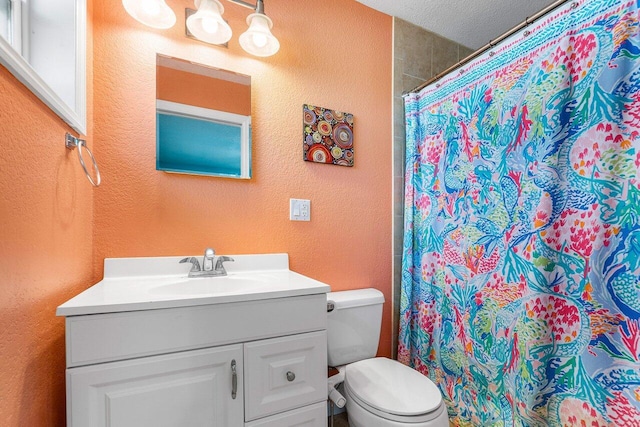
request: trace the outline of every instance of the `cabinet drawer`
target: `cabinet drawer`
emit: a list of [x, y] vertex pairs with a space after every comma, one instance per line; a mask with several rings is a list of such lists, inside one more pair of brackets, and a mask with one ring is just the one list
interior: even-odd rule
[[325, 402], [320, 402], [312, 405], [294, 410], [253, 421], [245, 424], [245, 427], [298, 427], [302, 426], [307, 427], [327, 427], [327, 410]]
[[216, 346], [326, 329], [326, 293], [303, 296], [164, 309], [66, 317], [67, 367], [73, 367]]
[[318, 402], [325, 402], [327, 394], [326, 330], [310, 333], [246, 343], [244, 347], [245, 367], [245, 420], [248, 421]]

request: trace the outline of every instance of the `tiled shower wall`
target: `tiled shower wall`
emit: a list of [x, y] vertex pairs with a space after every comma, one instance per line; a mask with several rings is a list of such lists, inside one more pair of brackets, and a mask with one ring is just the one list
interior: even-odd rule
[[394, 96], [393, 100], [394, 104], [393, 112], [394, 118], [394, 136], [393, 193], [394, 197], [393, 240], [394, 245], [393, 256], [394, 265], [393, 282], [394, 307], [393, 318], [393, 356], [397, 354], [397, 337], [398, 329], [403, 233], [405, 138], [404, 115], [404, 105], [402, 95], [471, 54], [472, 50], [398, 18], [394, 18], [394, 82], [393, 86]]

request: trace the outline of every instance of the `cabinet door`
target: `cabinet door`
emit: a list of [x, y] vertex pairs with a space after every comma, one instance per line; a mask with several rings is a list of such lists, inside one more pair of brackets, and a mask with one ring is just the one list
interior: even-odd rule
[[312, 333], [295, 335], [246, 343], [244, 348], [245, 366], [245, 419], [248, 421], [318, 402], [325, 402], [327, 397], [326, 330]]
[[[243, 364], [242, 344], [164, 355], [76, 368], [67, 369], [68, 427], [174, 427], [178, 426], [243, 427]], [[236, 395], [232, 396], [233, 383], [237, 384]]]

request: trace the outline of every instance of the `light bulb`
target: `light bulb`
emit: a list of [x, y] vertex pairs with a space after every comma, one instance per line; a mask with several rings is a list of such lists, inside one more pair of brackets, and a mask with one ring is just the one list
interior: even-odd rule
[[240, 44], [245, 51], [253, 55], [263, 57], [270, 56], [276, 53], [279, 49], [280, 45], [276, 37], [272, 34], [270, 30], [273, 24], [270, 18], [262, 13], [253, 13], [247, 17], [247, 21], [249, 28], [240, 36], [239, 40]]
[[203, 30], [209, 34], [213, 34], [217, 31], [219, 26], [217, 21], [214, 18], [207, 16], [202, 19], [201, 25]]
[[263, 34], [253, 34], [252, 36], [254, 45], [259, 48], [262, 48], [266, 46], [268, 41], [267, 37]]

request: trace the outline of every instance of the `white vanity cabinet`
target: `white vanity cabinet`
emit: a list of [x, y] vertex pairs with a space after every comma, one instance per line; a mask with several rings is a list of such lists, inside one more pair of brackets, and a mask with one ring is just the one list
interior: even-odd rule
[[326, 296], [323, 292], [309, 295], [182, 307], [71, 316], [66, 317], [68, 427], [176, 427], [180, 426], [261, 427], [326, 427], [327, 364], [326, 359]]

